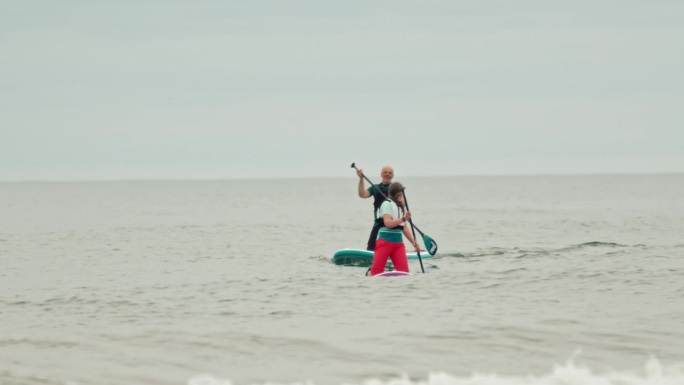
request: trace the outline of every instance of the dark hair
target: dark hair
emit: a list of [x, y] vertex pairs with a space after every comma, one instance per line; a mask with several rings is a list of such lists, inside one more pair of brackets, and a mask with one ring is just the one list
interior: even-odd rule
[[391, 183], [388, 189], [388, 197], [393, 201], [400, 207], [402, 212], [404, 211], [404, 202], [397, 202], [396, 197], [404, 191], [404, 186], [399, 182], [394, 182], [392, 183]]

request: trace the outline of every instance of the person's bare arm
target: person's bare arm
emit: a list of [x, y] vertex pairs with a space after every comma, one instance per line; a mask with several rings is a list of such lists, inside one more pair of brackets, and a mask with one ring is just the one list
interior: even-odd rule
[[[393, 228], [400, 225], [405, 222], [409, 220], [411, 215], [408, 211], [405, 216], [406, 217], [393, 218], [392, 215], [388, 214], [383, 215], [383, 220], [385, 227], [389, 228]], [[412, 239], [412, 237], [408, 237], [406, 238]], [[406, 227], [406, 225], [404, 229], [405, 231]]]
[[372, 195], [365, 189], [364, 182], [363, 173], [362, 169], [357, 169], [356, 172], [359, 177], [358, 192], [359, 197], [362, 198], [368, 198]]

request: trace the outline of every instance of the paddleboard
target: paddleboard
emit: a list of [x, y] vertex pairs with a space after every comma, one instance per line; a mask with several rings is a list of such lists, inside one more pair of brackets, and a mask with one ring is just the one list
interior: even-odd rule
[[[345, 248], [347, 249], [342, 249], [335, 252], [332, 258], [333, 263], [339, 265], [368, 267], [372, 265], [373, 251], [358, 249]], [[419, 259], [417, 253], [415, 252], [407, 252], [407, 256], [409, 260]], [[433, 258], [427, 251], [421, 251], [420, 253], [421, 259]], [[391, 265], [391, 260], [388, 260], [388, 264]]]
[[397, 271], [387, 271], [383, 272], [372, 277], [391, 277], [406, 276], [410, 276], [411, 274], [407, 272]]

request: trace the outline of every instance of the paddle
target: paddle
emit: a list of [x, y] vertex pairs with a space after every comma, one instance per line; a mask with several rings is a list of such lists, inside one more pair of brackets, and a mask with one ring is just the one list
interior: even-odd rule
[[[426, 248], [429, 254], [433, 256], [435, 255], [438, 249], [438, 246], [435, 240], [422, 232], [416, 225], [412, 223], [412, 225], [415, 229], [421, 236], [424, 242]], [[408, 209], [408, 204], [407, 206], [407, 211]]]
[[[412, 227], [418, 231], [422, 237], [425, 246], [429, 254], [433, 256], [435, 255], [438, 249], [438, 245], [437, 245], [436, 241], [422, 232], [419, 228], [412, 223]], [[373, 183], [362, 173], [362, 177], [370, 184], [373, 185]], [[378, 189], [381, 195], [386, 199], [388, 198], [382, 191]], [[350, 167], [358, 170], [358, 169], [353, 162]], [[415, 239], [415, 233], [414, 236]], [[421, 264], [422, 267], [422, 261]]]
[[[410, 211], [405, 191], [405, 188], [402, 190], [404, 198], [404, 202], [406, 206], [406, 211]], [[422, 273], [426, 273], [423, 266], [422, 259], [420, 255], [420, 251], [417, 251], [417, 255], [420, 263]], [[409, 222], [411, 226], [412, 234], [415, 240], [415, 229], [416, 229], [413, 223], [411, 218], [409, 218]]]

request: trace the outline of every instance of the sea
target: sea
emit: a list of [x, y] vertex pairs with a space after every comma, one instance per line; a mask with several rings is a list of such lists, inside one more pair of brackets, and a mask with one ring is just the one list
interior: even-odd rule
[[372, 224], [372, 202], [357, 196], [357, 178], [233, 180], [49, 182], [0, 182], [0, 385], [267, 385], [284, 384], [331, 385], [581, 385], [684, 384], [684, 174], [469, 176], [394, 178], [406, 185], [406, 197], [415, 225], [438, 244], [437, 255], [410, 261], [411, 277], [366, 277], [366, 267], [336, 265], [331, 258], [336, 249], [365, 247]]

